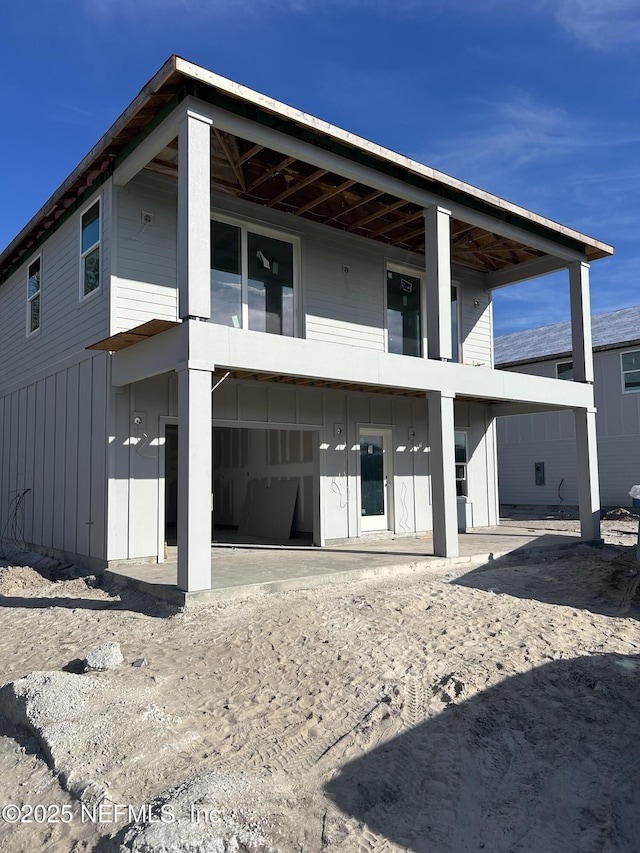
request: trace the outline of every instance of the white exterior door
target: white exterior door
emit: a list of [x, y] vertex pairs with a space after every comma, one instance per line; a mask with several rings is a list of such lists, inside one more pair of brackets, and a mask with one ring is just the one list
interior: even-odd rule
[[359, 431], [360, 465], [360, 529], [362, 533], [388, 530], [392, 528], [392, 484], [393, 480], [392, 469], [392, 431], [371, 427], [361, 427]]

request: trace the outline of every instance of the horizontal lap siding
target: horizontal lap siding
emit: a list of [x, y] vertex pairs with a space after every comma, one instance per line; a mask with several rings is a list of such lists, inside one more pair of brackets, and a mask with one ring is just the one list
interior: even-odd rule
[[37, 332], [27, 337], [27, 281], [28, 267], [37, 255], [31, 256], [0, 288], [0, 316], [2, 320], [2, 334], [0, 338], [0, 363], [2, 367], [0, 378], [0, 394], [9, 387], [26, 382], [36, 371], [61, 360], [107, 336], [109, 332], [109, 271], [110, 187], [107, 183], [92, 199], [102, 198], [101, 289], [82, 302], [79, 298], [80, 276], [80, 211], [70, 217], [44, 244], [39, 251], [41, 258], [41, 327]]
[[493, 367], [493, 354], [492, 309], [490, 296], [482, 284], [466, 280], [459, 289], [459, 298], [461, 302], [459, 309], [460, 336], [462, 344], [462, 361], [466, 364], [475, 364], [479, 366]]
[[[177, 273], [177, 182], [157, 176], [148, 175], [143, 172], [131, 181], [126, 188], [119, 188], [117, 192], [118, 221], [115, 253], [117, 258], [115, 273], [116, 301], [114, 330], [119, 331], [128, 330], [151, 319], [176, 320], [178, 312]], [[153, 215], [153, 224], [145, 226], [142, 220], [142, 212]]]
[[[327, 240], [305, 243], [305, 277], [306, 338], [356, 346], [380, 351], [384, 350], [384, 260], [383, 247], [372, 246], [367, 254], [357, 252], [348, 244], [341, 243], [337, 234], [335, 241]], [[344, 266], [350, 270], [344, 273]]]

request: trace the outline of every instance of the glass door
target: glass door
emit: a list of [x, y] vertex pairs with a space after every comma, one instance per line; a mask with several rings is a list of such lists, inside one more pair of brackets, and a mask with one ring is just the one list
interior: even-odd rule
[[360, 463], [360, 503], [361, 529], [362, 533], [391, 529], [392, 483], [391, 460], [392, 434], [390, 430], [362, 427], [359, 431]]

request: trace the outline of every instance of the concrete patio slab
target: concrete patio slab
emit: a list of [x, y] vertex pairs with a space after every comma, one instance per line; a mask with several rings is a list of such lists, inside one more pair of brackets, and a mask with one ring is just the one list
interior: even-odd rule
[[155, 564], [125, 564], [110, 567], [105, 573], [106, 579], [123, 581], [132, 587], [189, 609], [217, 601], [320, 586], [325, 584], [404, 574], [422, 570], [436, 571], [450, 569], [466, 570], [507, 554], [545, 548], [570, 547], [582, 542], [578, 534], [558, 533], [509, 526], [485, 528], [459, 535], [459, 556], [454, 558], [435, 557], [433, 553], [433, 542], [430, 536], [394, 537], [319, 548], [297, 544], [293, 541], [283, 544], [254, 543], [234, 537], [234, 541], [213, 543], [211, 550], [211, 589], [185, 593], [177, 588], [177, 548], [170, 548], [167, 561]]

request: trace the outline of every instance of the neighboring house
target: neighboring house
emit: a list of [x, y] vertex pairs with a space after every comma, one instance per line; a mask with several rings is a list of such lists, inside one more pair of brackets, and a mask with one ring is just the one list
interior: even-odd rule
[[[640, 483], [640, 305], [592, 317], [592, 330], [594, 361], [594, 381], [601, 504], [605, 506], [631, 506], [630, 487]], [[500, 501], [505, 503], [522, 504], [574, 505], [578, 503], [578, 482], [575, 448], [575, 423], [570, 411], [539, 414], [531, 414], [499, 419], [497, 427]], [[496, 368], [571, 381], [574, 377], [571, 347], [571, 323], [566, 322], [498, 337], [494, 340]]]
[[[209, 588], [212, 523], [255, 536], [305, 534], [317, 545], [372, 536], [433, 531], [435, 554], [457, 555], [459, 527], [492, 525], [498, 521], [494, 418], [504, 412], [529, 412], [541, 406], [572, 410], [579, 437], [581, 530], [588, 539], [599, 536], [588, 295], [588, 262], [610, 255], [613, 248], [176, 58], [171, 57], [50, 199], [0, 256], [0, 423], [2, 427], [0, 530], [7, 537], [15, 526], [17, 503], [25, 541], [39, 550], [98, 567], [125, 560], [163, 560], [165, 542], [177, 528], [178, 586], [185, 591]], [[493, 370], [491, 290], [560, 269], [568, 269], [573, 307], [575, 383]]]

